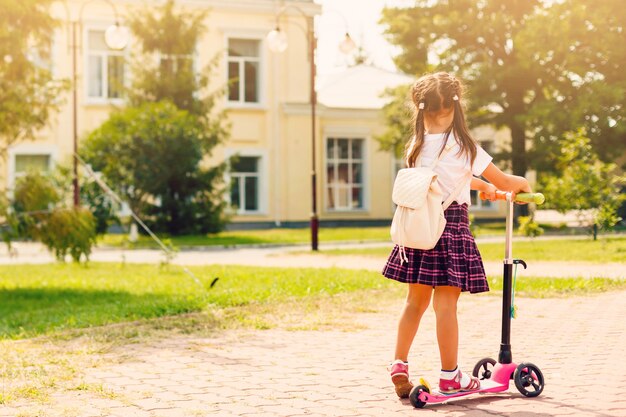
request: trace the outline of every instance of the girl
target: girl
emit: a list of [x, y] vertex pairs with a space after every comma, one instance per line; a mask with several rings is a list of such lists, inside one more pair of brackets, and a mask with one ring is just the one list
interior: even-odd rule
[[[476, 390], [480, 388], [479, 380], [460, 371], [457, 363], [458, 345], [457, 302], [461, 292], [479, 293], [489, 290], [481, 257], [469, 229], [468, 210], [470, 203], [470, 188], [486, 193], [488, 199], [494, 202], [496, 189], [514, 192], [531, 192], [530, 186], [526, 178], [505, 174], [492, 163], [492, 159], [476, 142], [469, 133], [461, 103], [463, 88], [459, 80], [447, 73], [441, 72], [422, 76], [412, 87], [412, 101], [415, 106], [414, 119], [414, 135], [405, 148], [405, 158], [408, 166], [429, 166], [437, 158], [441, 158], [435, 169], [445, 200], [461, 182], [465, 182], [455, 200], [445, 212], [447, 224], [438, 244], [431, 250], [405, 248], [408, 262], [402, 262], [398, 246], [394, 247], [383, 270], [383, 276], [408, 284], [408, 295], [399, 321], [395, 354], [395, 359], [391, 366], [391, 378], [399, 398], [407, 398], [413, 386], [409, 379], [408, 364], [408, 353], [419, 326], [420, 321], [432, 298], [436, 317], [436, 328], [441, 361], [441, 371], [439, 388], [442, 393], [451, 393], [463, 390]], [[473, 177], [485, 177], [490, 183]]]

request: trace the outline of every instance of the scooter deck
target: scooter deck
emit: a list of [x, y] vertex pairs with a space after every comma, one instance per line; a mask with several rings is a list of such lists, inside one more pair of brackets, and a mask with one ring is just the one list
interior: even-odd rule
[[[431, 393], [423, 392], [419, 395], [420, 400], [426, 403], [439, 403], [447, 401], [454, 398], [462, 397], [474, 394], [485, 393], [494, 393], [506, 391], [509, 387], [509, 384], [504, 385], [491, 380], [481, 380], [481, 388], [477, 390], [465, 391], [458, 391], [460, 392], [445, 394], [435, 389], [430, 392]], [[429, 384], [424, 380], [420, 378], [420, 384], [430, 388]]]

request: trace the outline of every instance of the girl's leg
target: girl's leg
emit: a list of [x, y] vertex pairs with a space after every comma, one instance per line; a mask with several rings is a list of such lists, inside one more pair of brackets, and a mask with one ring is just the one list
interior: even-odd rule
[[437, 336], [440, 353], [442, 370], [453, 370], [457, 367], [458, 351], [458, 332], [457, 309], [457, 302], [462, 289], [450, 286], [435, 287], [434, 294], [433, 305], [436, 315], [436, 322]]
[[410, 348], [419, 326], [420, 321], [430, 302], [433, 287], [420, 284], [408, 284], [408, 295], [399, 320], [395, 355], [395, 359], [399, 359], [406, 362], [408, 359], [408, 355]]

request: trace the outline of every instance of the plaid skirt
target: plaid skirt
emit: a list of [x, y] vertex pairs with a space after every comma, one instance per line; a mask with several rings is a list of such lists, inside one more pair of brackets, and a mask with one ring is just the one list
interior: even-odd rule
[[433, 286], [454, 286], [471, 293], [477, 293], [489, 291], [488, 285], [481, 257], [469, 228], [468, 208], [466, 204], [460, 205], [454, 201], [444, 213], [447, 223], [441, 238], [433, 249], [425, 250], [405, 248], [408, 261], [402, 264], [397, 244], [393, 249], [382, 272], [385, 277], [404, 283], [415, 283]]

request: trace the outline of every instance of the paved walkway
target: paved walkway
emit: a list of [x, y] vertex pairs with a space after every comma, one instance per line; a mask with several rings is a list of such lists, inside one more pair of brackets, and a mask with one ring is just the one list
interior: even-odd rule
[[[84, 381], [89, 384], [101, 384], [104, 391], [112, 394], [102, 395], [89, 391], [62, 391], [52, 395], [46, 405], [22, 403], [0, 406], [0, 416], [161, 417], [241, 416], [252, 417], [321, 416], [445, 416], [467, 417], [490, 416], [534, 417], [553, 416], [626, 416], [626, 345], [623, 319], [626, 315], [625, 291], [597, 296], [561, 299], [519, 299], [520, 317], [513, 321], [512, 339], [514, 360], [534, 362], [543, 372], [546, 380], [544, 394], [534, 399], [522, 397], [512, 383], [508, 393], [485, 395], [416, 410], [405, 400], [398, 400], [389, 384], [386, 367], [392, 354], [396, 315], [399, 305], [380, 306], [380, 311], [352, 316], [355, 331], [233, 331], [217, 333], [212, 337], [179, 336], [145, 344], [123, 346], [104, 356], [99, 367], [84, 369]], [[500, 301], [497, 297], [463, 296], [460, 303], [460, 362], [469, 372], [479, 358], [497, 355], [500, 324]], [[436, 382], [438, 366], [433, 315], [430, 310], [425, 317], [411, 355], [414, 373]]]
[[[395, 322], [401, 299], [393, 305], [375, 306], [376, 312], [350, 316], [353, 331], [286, 331], [282, 330], [217, 332], [211, 337], [185, 336], [168, 337], [155, 342], [122, 346], [103, 356], [98, 366], [82, 369], [81, 381], [102, 390], [57, 390], [44, 405], [24, 401], [0, 406], [0, 417], [134, 417], [163, 417], [242, 416], [255, 417], [320, 416], [365, 416], [446, 415], [461, 417], [496, 416], [530, 417], [549, 416], [626, 416], [626, 365], [620, 361], [626, 356], [626, 333], [623, 322], [626, 312], [626, 291], [587, 297], [544, 299], [518, 299], [519, 318], [513, 321], [512, 339], [514, 360], [531, 361], [540, 367], [546, 377], [546, 389], [540, 397], [531, 400], [520, 395], [513, 384], [507, 393], [479, 396], [415, 411], [406, 400], [398, 400], [389, 384], [386, 367], [391, 357], [395, 336]], [[228, 264], [362, 268], [380, 270], [383, 260], [358, 256], [338, 257], [289, 253], [303, 248], [248, 249], [223, 251], [186, 251], [179, 254], [175, 262], [190, 265], [221, 263]], [[485, 296], [462, 296], [460, 306], [460, 363], [469, 373], [477, 360], [486, 356], [497, 356], [500, 334], [500, 298]], [[438, 364], [433, 315], [430, 310], [422, 323], [411, 357], [414, 372], [436, 383]], [[625, 277], [624, 264], [556, 263], [533, 262], [524, 275]], [[162, 258], [158, 251], [123, 251], [97, 249], [92, 257], [94, 261], [159, 262]], [[4, 252], [0, 257], [2, 264], [41, 263], [54, 261], [39, 245], [18, 244], [19, 258], [9, 258]], [[486, 264], [489, 273], [500, 274], [501, 263]]]

